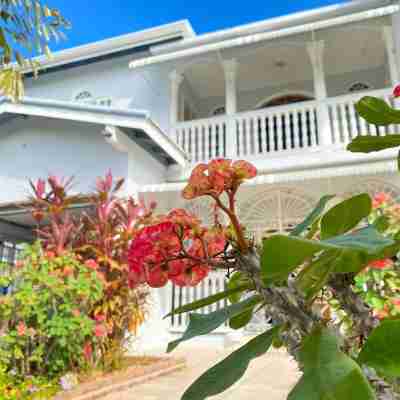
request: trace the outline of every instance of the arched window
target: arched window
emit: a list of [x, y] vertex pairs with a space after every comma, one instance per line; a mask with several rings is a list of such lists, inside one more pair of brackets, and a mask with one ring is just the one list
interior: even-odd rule
[[349, 88], [348, 89], [349, 92], [355, 92], [372, 89], [371, 85], [367, 84], [369, 83], [361, 82], [356, 82], [352, 84], [351, 84]]
[[211, 116], [215, 116], [224, 115], [226, 112], [225, 106], [219, 106], [215, 108], [214, 108], [211, 113]]

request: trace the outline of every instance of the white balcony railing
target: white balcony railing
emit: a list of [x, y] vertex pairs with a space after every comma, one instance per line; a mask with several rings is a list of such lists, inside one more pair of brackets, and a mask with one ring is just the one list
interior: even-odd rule
[[[390, 89], [385, 89], [330, 98], [324, 101], [310, 101], [269, 108], [261, 110], [238, 113], [231, 116], [220, 116], [180, 123], [177, 124], [175, 130], [177, 143], [186, 151], [193, 163], [203, 162], [217, 157], [250, 158], [262, 157], [274, 155], [283, 155], [289, 152], [300, 151], [315, 148], [322, 148], [328, 146], [344, 146], [358, 135], [386, 135], [400, 132], [400, 126], [378, 127], [369, 124], [357, 115], [354, 105], [363, 96], [368, 95], [382, 98], [393, 105]], [[322, 118], [330, 119], [325, 122]]]
[[[173, 310], [181, 306], [207, 297], [225, 290], [226, 275], [222, 272], [211, 272], [198, 286], [192, 287], [185, 287], [169, 286], [170, 293], [171, 309]], [[189, 313], [184, 313], [186, 314], [173, 315], [169, 318], [170, 330], [176, 332], [180, 332], [186, 329], [188, 323]], [[195, 311], [198, 313], [206, 314], [222, 308], [227, 304], [227, 300], [225, 299]], [[218, 327], [218, 332], [224, 332], [230, 329], [226, 324], [219, 328]]]

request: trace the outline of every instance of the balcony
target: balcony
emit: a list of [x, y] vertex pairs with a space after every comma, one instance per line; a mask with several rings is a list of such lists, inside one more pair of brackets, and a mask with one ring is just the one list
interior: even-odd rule
[[400, 126], [380, 127], [370, 125], [357, 115], [354, 105], [363, 96], [376, 96], [394, 105], [391, 96], [391, 88], [372, 91], [366, 91], [330, 98], [320, 101], [308, 101], [281, 106], [271, 107], [260, 110], [237, 113], [229, 116], [225, 115], [185, 122], [177, 123], [174, 129], [176, 142], [186, 151], [192, 164], [203, 162], [219, 157], [238, 158], [252, 160], [275, 157], [285, 157], [296, 153], [329, 149], [344, 149], [349, 142], [358, 135], [375, 135], [382, 136], [400, 132]]

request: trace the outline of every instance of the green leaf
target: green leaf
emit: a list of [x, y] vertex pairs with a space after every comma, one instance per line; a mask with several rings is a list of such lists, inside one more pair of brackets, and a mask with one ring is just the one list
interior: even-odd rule
[[251, 320], [252, 318], [255, 305], [237, 315], [233, 317], [229, 320], [229, 325], [231, 329], [237, 330], [242, 328], [248, 324]]
[[374, 393], [362, 371], [356, 362], [339, 350], [337, 338], [325, 328], [317, 328], [313, 333], [304, 339], [300, 353], [300, 360], [303, 365], [303, 376], [290, 393], [287, 400], [343, 400], [347, 399], [358, 400], [377, 400]]
[[290, 236], [299, 236], [310, 226], [318, 219], [324, 210], [327, 204], [331, 199], [335, 197], [334, 195], [327, 195], [322, 197], [319, 201], [317, 205], [311, 213], [307, 216], [303, 222], [296, 226], [290, 234]]
[[372, 202], [370, 196], [365, 193], [350, 198], [338, 204], [329, 210], [321, 219], [321, 238], [324, 239], [343, 234], [357, 226], [363, 218], [365, 218], [371, 213], [372, 207]]
[[356, 110], [361, 117], [365, 119], [368, 123], [376, 125], [385, 126], [393, 124], [400, 124], [400, 111], [393, 108], [387, 103], [383, 99], [367, 96], [361, 99], [355, 106]]
[[382, 233], [386, 231], [389, 227], [390, 226], [390, 222], [388, 217], [384, 215], [380, 215], [373, 223], [373, 225], [378, 232]]
[[400, 146], [400, 135], [396, 134], [393, 134], [385, 136], [358, 136], [347, 146], [347, 150], [352, 152], [367, 153], [379, 151]]
[[276, 327], [254, 338], [207, 371], [196, 380], [184, 393], [181, 400], [203, 400], [223, 392], [229, 388], [243, 376], [252, 360], [265, 354], [269, 349], [275, 336], [278, 332], [279, 327]]
[[167, 352], [173, 351], [181, 342], [189, 340], [197, 336], [208, 334], [216, 329], [231, 318], [254, 306], [262, 301], [261, 296], [255, 295], [241, 302], [233, 304], [208, 314], [196, 314], [194, 313], [189, 315], [189, 324], [182, 337], [168, 344]]
[[[229, 281], [228, 280], [227, 288], [235, 291], [228, 295], [228, 298], [230, 302], [230, 303], [234, 303], [239, 302], [245, 289], [248, 289], [244, 286], [249, 285], [253, 286], [252, 285], [252, 283], [248, 277], [243, 273], [239, 271], [236, 271], [231, 277]], [[245, 287], [242, 291], [240, 289], [236, 291], [234, 289], [240, 287], [238, 288]]]
[[330, 250], [321, 255], [318, 259], [308, 265], [301, 271], [296, 280], [296, 285], [299, 290], [304, 293], [305, 299], [312, 299], [322, 288], [325, 284], [329, 278], [330, 274], [334, 270], [335, 266], [334, 260], [337, 259], [338, 251], [334, 250]]
[[[337, 236], [326, 240], [318, 241], [301, 238], [282, 235], [275, 235], [268, 238], [263, 241], [263, 248], [261, 259], [262, 277], [266, 284], [286, 280], [289, 274], [304, 262], [323, 250], [342, 250], [341, 257], [359, 257], [358, 253], [370, 254], [371, 256], [377, 253], [381, 253], [385, 248], [394, 244], [393, 240], [386, 238], [378, 233], [373, 227], [366, 227], [350, 234]], [[349, 272], [342, 266], [343, 270], [340, 272]], [[347, 268], [352, 268], [350, 263]]]
[[173, 310], [163, 318], [166, 318], [172, 315], [176, 315], [199, 309], [206, 306], [217, 302], [223, 299], [246, 290], [251, 290], [253, 287], [253, 283], [247, 282], [228, 289], [224, 291], [199, 300], [191, 303], [186, 304]]
[[383, 320], [379, 326], [372, 331], [363, 347], [359, 357], [359, 362], [360, 362], [374, 368], [379, 373], [385, 376], [394, 377], [400, 377], [400, 320]]

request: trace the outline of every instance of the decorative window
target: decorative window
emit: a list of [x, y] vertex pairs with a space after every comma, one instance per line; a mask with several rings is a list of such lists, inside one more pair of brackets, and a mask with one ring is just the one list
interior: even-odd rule
[[93, 98], [92, 94], [88, 91], [81, 91], [83, 92], [79, 92], [74, 98], [75, 101], [86, 102], [87, 102], [93, 99]]
[[355, 82], [349, 87], [348, 91], [350, 92], [354, 92], [366, 90], [373, 88], [368, 84], [364, 82]]
[[109, 107], [112, 105], [112, 101], [111, 97], [95, 97], [88, 91], [83, 91], [79, 93], [74, 97], [74, 101], [88, 104], [104, 106], [105, 107]]
[[212, 116], [217, 116], [225, 114], [226, 112], [225, 106], [219, 106], [214, 109], [213, 110], [211, 113]]

